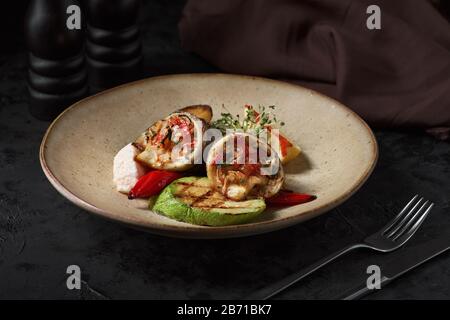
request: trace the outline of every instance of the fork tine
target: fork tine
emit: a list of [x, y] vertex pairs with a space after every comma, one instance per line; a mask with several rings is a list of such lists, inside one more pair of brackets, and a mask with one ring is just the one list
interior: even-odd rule
[[427, 216], [432, 209], [435, 203], [431, 203], [428, 207], [421, 215], [417, 220], [412, 227], [410, 227], [405, 233], [404, 231], [402, 236], [402, 234], [397, 235], [393, 240], [396, 241], [400, 237], [401, 237], [400, 242], [404, 243], [405, 242], [409, 240], [415, 233], [419, 228], [425, 220]]
[[396, 223], [391, 226], [393, 227], [389, 230], [389, 234], [388, 232], [385, 232], [385, 234], [388, 233], [386, 237], [390, 237], [394, 234], [403, 226], [405, 222], [407, 222], [409, 218], [416, 210], [416, 209], [421, 203], [424, 199], [422, 196], [405, 215], [404, 213], [399, 219], [398, 218]]
[[[428, 205], [429, 201], [427, 200], [421, 205], [419, 209], [414, 211], [412, 209], [410, 214], [403, 220], [402, 221], [396, 229], [396, 230], [389, 234], [388, 237], [389, 238], [395, 239], [402, 235], [409, 227], [415, 220], [415, 218], [420, 216], [424, 210], [424, 208]], [[416, 206], [413, 208], [415, 209], [418, 207]]]
[[416, 199], [417, 199], [418, 195], [417, 193], [403, 208], [400, 213], [385, 226], [383, 233], [385, 233], [396, 224], [396, 223], [409, 208]]

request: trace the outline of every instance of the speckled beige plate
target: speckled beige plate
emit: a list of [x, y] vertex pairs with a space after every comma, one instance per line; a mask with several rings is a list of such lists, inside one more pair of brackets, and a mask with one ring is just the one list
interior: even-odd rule
[[[365, 182], [374, 167], [377, 157], [377, 144], [369, 127], [354, 113], [339, 103], [313, 91], [294, 85], [262, 78], [217, 74], [190, 74], [151, 78], [122, 86], [83, 100], [72, 106], [59, 116], [48, 129], [41, 146], [40, 157], [43, 170], [51, 183], [61, 194], [75, 204], [95, 214], [147, 231], [163, 235], [194, 238], [221, 238], [251, 235], [277, 230], [309, 219], [325, 212], [345, 201]], [[282, 130], [302, 148], [303, 154], [285, 167], [287, 187], [293, 190], [318, 195], [317, 200], [306, 204], [278, 210], [268, 210], [252, 223], [222, 227], [210, 227], [191, 225], [166, 218], [144, 208], [145, 204], [127, 200], [126, 196], [115, 192], [112, 180], [112, 169], [113, 157], [118, 150], [131, 141], [156, 120], [181, 107], [196, 104], [210, 104], [216, 115], [220, 114], [222, 103], [233, 113], [240, 113], [246, 103], [256, 105], [277, 105], [276, 113], [287, 123]]]

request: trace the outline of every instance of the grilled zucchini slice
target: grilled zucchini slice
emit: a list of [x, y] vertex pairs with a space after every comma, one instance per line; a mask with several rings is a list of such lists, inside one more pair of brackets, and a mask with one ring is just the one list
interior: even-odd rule
[[265, 203], [263, 199], [255, 199], [243, 201], [233, 201], [226, 198], [219, 192], [214, 190], [208, 178], [204, 177], [185, 177], [175, 181], [165, 188], [159, 196], [152, 210], [168, 217], [176, 220], [198, 225], [217, 226], [221, 226], [246, 223], [260, 214], [266, 207]]

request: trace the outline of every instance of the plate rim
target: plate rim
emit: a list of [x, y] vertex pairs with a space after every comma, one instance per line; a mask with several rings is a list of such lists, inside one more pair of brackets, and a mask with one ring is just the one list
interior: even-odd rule
[[[63, 196], [74, 204], [94, 214], [113, 221], [123, 223], [130, 227], [159, 235], [183, 238], [212, 239], [241, 237], [266, 233], [292, 226], [315, 217], [336, 207], [347, 200], [360, 189], [370, 176], [376, 166], [379, 156], [379, 149], [377, 141], [373, 132], [367, 123], [354, 111], [335, 99], [314, 90], [292, 83], [263, 77], [223, 73], [183, 73], [150, 77], [127, 83], [108, 89], [78, 101], [67, 108], [52, 121], [45, 133], [39, 148], [39, 157], [42, 170], [53, 187]], [[49, 167], [45, 158], [45, 152], [48, 138], [54, 126], [62, 117], [73, 109], [96, 97], [124, 88], [137, 85], [141, 83], [163, 79], [181, 77], [212, 77], [238, 78], [252, 80], [257, 80], [306, 90], [333, 102], [339, 108], [347, 112], [362, 125], [370, 138], [372, 147], [370, 157], [370, 164], [355, 183], [343, 194], [335, 200], [316, 208], [303, 213], [281, 218], [276, 220], [259, 221], [243, 224], [215, 227], [185, 224], [181, 226], [151, 223], [145, 225], [123, 215], [112, 217], [109, 211], [98, 207], [80, 198], [74, 194], [58, 180]]]

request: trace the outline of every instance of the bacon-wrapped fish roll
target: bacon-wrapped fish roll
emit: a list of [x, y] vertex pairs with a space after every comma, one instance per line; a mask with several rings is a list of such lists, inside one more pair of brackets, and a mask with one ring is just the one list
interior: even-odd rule
[[[174, 113], [173, 113], [166, 118], [155, 123], [134, 142], [134, 146], [138, 148], [141, 152], [136, 156], [136, 160], [152, 168], [175, 171], [182, 171], [190, 169], [194, 164], [197, 159], [202, 159], [202, 153], [203, 145], [202, 136], [207, 124], [205, 120], [198, 117], [190, 112], [185, 112], [186, 108]], [[211, 108], [208, 106], [198, 106], [190, 108], [196, 108], [204, 113], [210, 113]]]
[[229, 198], [236, 201], [261, 197], [268, 198], [276, 194], [281, 189], [284, 179], [284, 174], [278, 154], [264, 141], [257, 138], [256, 136], [245, 133], [232, 133], [215, 142], [210, 148], [206, 163], [207, 167], [207, 174], [214, 187], [224, 195]]

